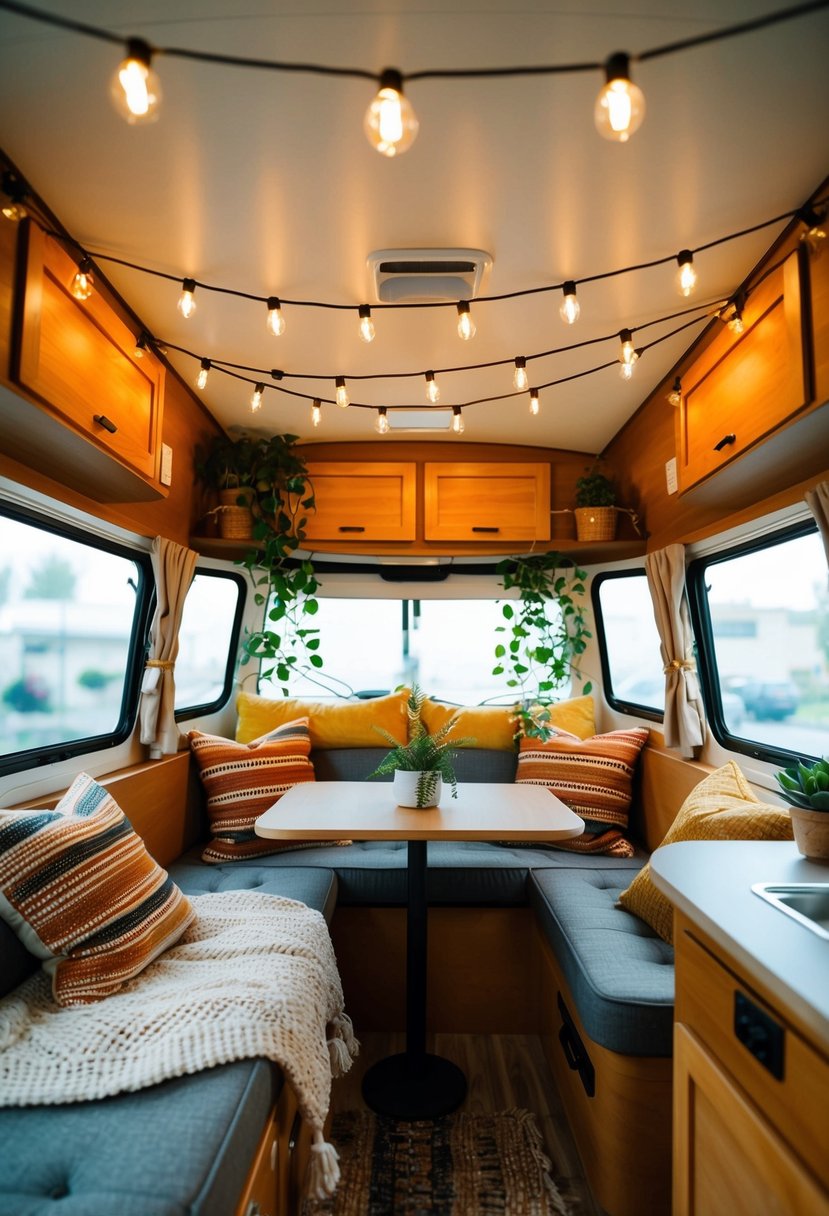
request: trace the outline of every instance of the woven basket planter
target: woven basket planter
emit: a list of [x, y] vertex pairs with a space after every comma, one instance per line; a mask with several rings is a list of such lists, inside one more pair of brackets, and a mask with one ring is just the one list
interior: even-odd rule
[[219, 524], [219, 534], [224, 539], [240, 539], [252, 539], [253, 517], [250, 506], [238, 505], [239, 498], [245, 495], [245, 491], [237, 488], [221, 490], [219, 496], [220, 505], [217, 512]]
[[606, 541], [615, 539], [617, 517], [617, 511], [615, 507], [581, 507], [575, 509], [577, 540], [582, 541]]

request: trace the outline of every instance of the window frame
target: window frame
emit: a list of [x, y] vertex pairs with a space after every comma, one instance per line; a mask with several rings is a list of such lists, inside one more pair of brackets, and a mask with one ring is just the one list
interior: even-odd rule
[[18, 507], [6, 501], [0, 501], [0, 516], [133, 562], [138, 570], [139, 584], [136, 590], [136, 606], [129, 638], [124, 683], [118, 720], [112, 732], [42, 746], [0, 756], [0, 776], [69, 760], [77, 756], [112, 749], [125, 742], [132, 733], [138, 713], [139, 696], [147, 648], [152, 609], [155, 602], [155, 586], [149, 553], [85, 530], [68, 522], [48, 518], [36, 511]]
[[760, 761], [785, 766], [801, 758], [803, 753], [744, 738], [729, 732], [725, 722], [720, 694], [721, 686], [717, 662], [713, 626], [708, 603], [704, 573], [711, 566], [812, 534], [816, 534], [818, 530], [815, 522], [805, 519], [794, 524], [694, 558], [689, 564], [686, 573], [686, 583], [694, 635], [697, 640], [698, 674], [709, 727], [716, 740], [721, 746]]
[[646, 571], [642, 568], [633, 567], [622, 570], [604, 571], [594, 576], [591, 582], [591, 598], [602, 677], [604, 696], [609, 706], [618, 712], [660, 723], [664, 720], [664, 711], [652, 706], [644, 705], [616, 695], [613, 691], [606, 632], [604, 625], [600, 595], [600, 589], [604, 582], [625, 578], [638, 577], [646, 579]]
[[239, 642], [246, 603], [247, 589], [247, 581], [241, 573], [197, 566], [194, 573], [194, 578], [198, 575], [213, 577], [232, 581], [236, 584], [239, 592], [231, 628], [223, 685], [219, 696], [212, 701], [184, 707], [175, 710], [175, 721], [184, 721], [216, 712], [226, 704], [232, 692], [233, 682], [239, 657]]

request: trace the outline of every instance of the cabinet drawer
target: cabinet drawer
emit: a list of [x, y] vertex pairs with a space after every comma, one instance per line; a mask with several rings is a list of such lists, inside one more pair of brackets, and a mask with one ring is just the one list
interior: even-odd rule
[[416, 467], [415, 463], [367, 462], [308, 462], [308, 469], [315, 496], [316, 510], [309, 514], [306, 530], [308, 540], [371, 541], [410, 541], [415, 539], [416, 521], [415, 493], [416, 481]]
[[234, 1216], [284, 1216], [279, 1207], [278, 1178], [279, 1131], [277, 1121], [277, 1111], [272, 1111], [259, 1143], [254, 1160]]
[[425, 464], [424, 537], [425, 541], [515, 541], [548, 540], [550, 536], [550, 467], [548, 463], [447, 463]]
[[[678, 917], [676, 963], [676, 1021], [689, 1027], [720, 1061], [759, 1109], [774, 1122], [780, 1135], [825, 1185], [829, 1188], [829, 1163], [825, 1117], [826, 1095], [829, 1091], [829, 1063], [762, 998], [710, 953]], [[765, 1047], [763, 1016], [771, 1020], [771, 1033], [776, 1036], [779, 1027], [780, 1075], [776, 1076], [752, 1053], [752, 1034], [757, 1035]], [[736, 1020], [743, 1015], [749, 1018], [748, 1028], [739, 1026]]]
[[806, 407], [811, 395], [806, 346], [801, 325], [800, 252], [796, 251], [764, 280], [748, 300], [743, 314], [745, 330], [737, 337], [725, 326], [682, 377], [683, 394], [679, 422], [679, 492], [689, 489], [727, 465]]
[[148, 350], [141, 359], [134, 358], [135, 337], [96, 289], [86, 301], [75, 300], [69, 289], [77, 267], [60, 245], [29, 223], [25, 251], [26, 272], [18, 304], [19, 330], [13, 377], [20, 386], [44, 404], [46, 411], [150, 480], [155, 477], [163, 404], [164, 367]]

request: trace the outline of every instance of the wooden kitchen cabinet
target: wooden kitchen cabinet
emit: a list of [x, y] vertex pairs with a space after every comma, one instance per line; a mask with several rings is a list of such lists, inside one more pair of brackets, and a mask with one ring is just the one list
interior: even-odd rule
[[317, 462], [309, 461], [308, 470], [315, 497], [316, 509], [309, 513], [305, 532], [308, 540], [373, 541], [414, 541], [416, 534], [416, 464], [411, 462]]
[[424, 540], [429, 541], [545, 541], [550, 539], [550, 463], [482, 463], [426, 462], [424, 473]]

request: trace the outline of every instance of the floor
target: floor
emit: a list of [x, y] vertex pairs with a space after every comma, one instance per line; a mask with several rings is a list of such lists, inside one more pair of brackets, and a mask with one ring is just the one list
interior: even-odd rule
[[[571, 1207], [574, 1216], [603, 1216], [602, 1209], [596, 1204], [585, 1181], [580, 1162], [539, 1037], [530, 1035], [439, 1034], [430, 1037], [428, 1048], [456, 1063], [466, 1073], [469, 1089], [463, 1109], [473, 1112], [489, 1113], [514, 1107], [533, 1110], [544, 1141], [546, 1152], [555, 1166], [554, 1173], [560, 1191]], [[349, 1073], [334, 1083], [332, 1095], [332, 1111], [363, 1108], [360, 1087], [363, 1073], [373, 1062], [404, 1049], [403, 1034], [366, 1032], [360, 1035], [361, 1052]]]

